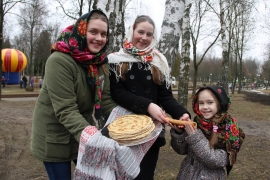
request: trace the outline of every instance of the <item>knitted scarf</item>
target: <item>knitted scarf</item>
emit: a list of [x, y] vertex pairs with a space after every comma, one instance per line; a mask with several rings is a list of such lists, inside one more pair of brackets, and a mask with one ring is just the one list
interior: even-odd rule
[[151, 66], [154, 66], [158, 68], [163, 75], [163, 77], [162, 81], [166, 81], [166, 87], [169, 88], [171, 83], [170, 78], [170, 70], [166, 57], [156, 49], [155, 48], [157, 40], [157, 33], [156, 28], [154, 31], [153, 38], [149, 46], [142, 50], [137, 49], [132, 43], [133, 33], [133, 26], [129, 26], [123, 45], [123, 47], [119, 52], [113, 53], [112, 53], [108, 55], [109, 63], [115, 64], [114, 68], [114, 70], [112, 66], [110, 66], [110, 70], [115, 73], [117, 79], [118, 81], [121, 76], [121, 71], [119, 75], [118, 76], [116, 67], [119, 66], [121, 67], [123, 62], [128, 62], [129, 64], [129, 71], [134, 63], [143, 63], [147, 65], [145, 70], [151, 70]]
[[[94, 12], [96, 13], [103, 14], [106, 18], [106, 16], [102, 11], [98, 10], [92, 10], [91, 12], [87, 13], [82, 16], [76, 21], [74, 25], [69, 26], [62, 31], [56, 43], [54, 43], [51, 49], [51, 52], [57, 51], [65, 53], [70, 54], [75, 61], [80, 65], [88, 69], [86, 73], [87, 79], [88, 84], [94, 89], [95, 95], [94, 99], [95, 103], [94, 107], [95, 111], [95, 117], [98, 121], [98, 119], [102, 118], [101, 103], [101, 91], [100, 80], [98, 74], [98, 68], [99, 66], [108, 62], [108, 60], [106, 57], [106, 50], [108, 45], [108, 41], [101, 51], [96, 54], [90, 52], [87, 46], [86, 34], [88, 21]], [[109, 26], [107, 32], [107, 38], [109, 31]]]
[[[222, 112], [221, 120], [219, 124], [217, 125], [218, 127], [217, 134], [218, 132], [218, 147], [222, 148], [223, 146], [226, 149], [229, 155], [230, 166], [232, 166], [236, 161], [236, 157], [245, 136], [245, 135], [241, 128], [239, 128], [236, 119], [229, 115], [227, 111], [229, 108], [231, 104], [230, 98], [228, 97], [229, 102], [227, 102], [228, 106], [227, 105], [228, 109]], [[193, 110], [196, 115], [194, 118], [194, 122], [196, 122], [199, 129], [203, 132], [207, 139], [210, 139], [211, 135], [213, 131], [213, 124], [211, 120], [212, 119], [205, 119], [202, 115], [199, 110], [198, 95], [201, 90], [199, 90], [195, 95], [193, 99], [192, 104]]]

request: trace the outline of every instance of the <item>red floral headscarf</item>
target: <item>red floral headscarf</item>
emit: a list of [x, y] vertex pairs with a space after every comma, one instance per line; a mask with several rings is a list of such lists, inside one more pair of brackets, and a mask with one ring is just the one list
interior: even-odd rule
[[[58, 51], [65, 53], [70, 54], [76, 62], [77, 62], [83, 67], [87, 67], [87, 74], [88, 84], [94, 89], [95, 93], [95, 118], [100, 119], [102, 115], [101, 108], [101, 91], [100, 82], [98, 74], [98, 66], [99, 66], [108, 62], [107, 56], [106, 52], [108, 44], [108, 39], [106, 45], [102, 48], [100, 52], [94, 54], [90, 52], [87, 46], [86, 34], [87, 28], [87, 24], [89, 20], [93, 13], [97, 13], [103, 15], [107, 18], [107, 16], [100, 10], [92, 10], [92, 11], [83, 15], [76, 21], [74, 25], [69, 26], [62, 31], [56, 43], [54, 43], [51, 49], [51, 52]], [[107, 38], [109, 34], [109, 26], [108, 24], [107, 33]], [[107, 21], [108, 23], [108, 18]]]

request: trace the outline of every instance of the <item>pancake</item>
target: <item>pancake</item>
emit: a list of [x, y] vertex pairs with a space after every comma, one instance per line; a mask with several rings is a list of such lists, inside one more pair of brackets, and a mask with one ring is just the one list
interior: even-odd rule
[[108, 127], [109, 134], [111, 138], [115, 140], [120, 144], [129, 143], [127, 142], [134, 141], [138, 141], [148, 136], [154, 131], [155, 125], [150, 117], [143, 115], [132, 114], [130, 115], [126, 115], [119, 117], [112, 122]]

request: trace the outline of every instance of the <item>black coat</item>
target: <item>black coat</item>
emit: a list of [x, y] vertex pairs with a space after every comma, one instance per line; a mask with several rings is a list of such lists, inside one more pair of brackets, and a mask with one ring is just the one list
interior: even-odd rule
[[[167, 90], [165, 81], [162, 85], [155, 84], [152, 78], [151, 71], [149, 70], [145, 70], [145, 65], [141, 63], [133, 63], [131, 70], [127, 72], [125, 81], [121, 81], [123, 80], [119, 79], [118, 83], [114, 72], [110, 71], [110, 77], [111, 95], [115, 102], [121, 106], [137, 114], [145, 114], [150, 115], [146, 112], [150, 103], [154, 103], [158, 105], [164, 109], [166, 113], [170, 114], [173, 118], [178, 119], [185, 113], [189, 114], [187, 110], [177, 102], [172, 93], [171, 87]], [[115, 64], [111, 64], [112, 68], [114, 69]], [[139, 69], [138, 65], [142, 65], [143, 66]]]

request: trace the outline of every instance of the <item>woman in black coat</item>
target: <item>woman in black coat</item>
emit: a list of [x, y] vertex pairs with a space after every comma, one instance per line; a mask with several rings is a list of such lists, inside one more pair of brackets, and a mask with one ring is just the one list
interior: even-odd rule
[[[190, 115], [186, 109], [178, 103], [173, 96], [171, 88], [170, 73], [169, 67], [165, 56], [155, 49], [157, 34], [153, 20], [148, 16], [143, 15], [136, 18], [134, 25], [129, 28], [123, 47], [119, 52], [110, 54], [108, 57], [110, 65], [110, 72], [111, 94], [115, 102], [121, 106], [137, 114], [145, 114], [164, 124], [169, 124], [166, 113], [176, 119], [189, 119]], [[140, 165], [140, 172], [136, 179], [147, 180], [153, 179], [158, 157], [160, 147], [166, 144], [165, 143], [164, 131], [145, 155]]]

